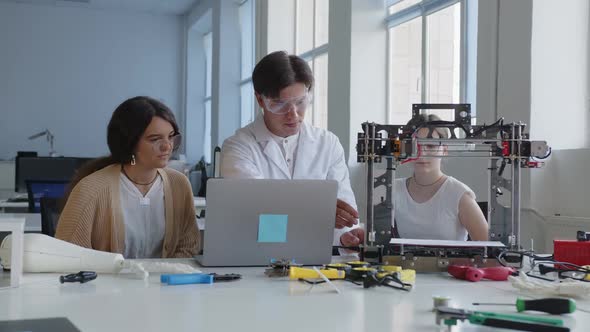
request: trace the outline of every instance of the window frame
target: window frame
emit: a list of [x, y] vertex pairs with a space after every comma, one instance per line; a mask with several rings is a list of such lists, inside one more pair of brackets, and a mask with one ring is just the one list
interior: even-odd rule
[[[312, 20], [313, 24], [312, 31], [312, 48], [306, 52], [298, 53], [298, 18], [299, 6], [301, 1], [310, 1], [308, 0], [295, 0], [293, 39], [294, 37], [294, 49], [296, 54], [307, 62], [312, 64], [310, 65], [315, 80], [315, 59], [326, 54], [328, 63], [329, 61], [329, 37], [326, 43], [316, 46], [316, 37], [317, 7], [317, 1], [313, 0], [313, 15]], [[312, 99], [310, 103], [313, 105], [311, 124], [316, 127], [316, 119], [319, 119], [316, 107], [316, 97], [314, 91], [312, 91]], [[328, 111], [326, 107], [325, 111], [327, 119]], [[317, 83], [315, 83], [313, 90], [315, 90]], [[328, 28], [330, 18], [328, 16]], [[328, 87], [326, 87], [326, 91], [328, 91]], [[327, 127], [327, 120], [326, 122]]]
[[[387, 108], [386, 115], [386, 119], [387, 123], [392, 123], [392, 117], [391, 98], [389, 90], [392, 83], [390, 77], [391, 66], [390, 57], [390, 47], [389, 43], [391, 36], [391, 29], [398, 26], [420, 17], [422, 18], [421, 26], [421, 72], [420, 76], [421, 96], [421, 102], [426, 102], [427, 98], [427, 78], [426, 76], [428, 63], [427, 59], [428, 53], [428, 25], [428, 17], [433, 14], [459, 3], [461, 4], [460, 13], [460, 47], [459, 54], [460, 58], [459, 71], [460, 82], [459, 95], [459, 103], [466, 103], [467, 77], [467, 51], [468, 47], [467, 34], [467, 0], [423, 0], [416, 4], [393, 13], [389, 15], [389, 8], [404, 0], [387, 0], [385, 8], [386, 13], [385, 24], [387, 42], [386, 53], [386, 82], [387, 86], [386, 101]], [[475, 107], [471, 118], [475, 119]]]
[[[204, 72], [205, 72], [204, 78], [205, 82], [204, 87], [204, 97], [202, 101], [205, 118], [205, 127], [203, 143], [203, 154], [204, 160], [208, 163], [212, 162], [212, 154], [213, 154], [211, 145], [212, 137], [211, 130], [212, 132], [212, 89], [213, 91], [212, 67], [213, 32], [210, 30], [202, 35], [203, 44], [203, 48], [205, 52], [205, 62], [204, 64], [205, 68]], [[210, 49], [207, 49], [205, 40], [210, 36]], [[207, 103], [209, 103], [209, 109], [207, 109]], [[211, 52], [211, 57], [209, 56]]]
[[[251, 57], [252, 61], [251, 66], [254, 67], [256, 55], [256, 24], [257, 20], [256, 15], [256, 11], [257, 5], [256, 0], [240, 0], [237, 4], [238, 8], [244, 5], [249, 1], [251, 1], [251, 8], [250, 13], [252, 18], [250, 36], [251, 40], [249, 52], [251, 53]], [[249, 84], [253, 84], [252, 77], [252, 73], [251, 71], [247, 77], [242, 77], [242, 72], [244, 65], [242, 62], [242, 56], [241, 56], [244, 50], [241, 46], [240, 49], [240, 82], [238, 83], [239, 87], [240, 95], [243, 87]], [[257, 106], [256, 98], [253, 98], [250, 111], [250, 119], [246, 119], [243, 117], [244, 113], [241, 109], [240, 116], [240, 123], [242, 127], [246, 125], [252, 121], [256, 118], [256, 114]], [[251, 89], [250, 93], [253, 94], [255, 90]]]

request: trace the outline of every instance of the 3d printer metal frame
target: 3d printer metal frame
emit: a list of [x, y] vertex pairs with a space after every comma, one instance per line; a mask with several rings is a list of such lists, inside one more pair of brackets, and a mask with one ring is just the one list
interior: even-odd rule
[[[500, 241], [512, 249], [520, 249], [520, 217], [521, 169], [542, 167], [543, 163], [534, 158], [545, 159], [550, 153], [550, 149], [545, 141], [530, 141], [528, 135], [524, 131], [526, 126], [523, 122], [505, 124], [503, 117], [490, 125], [472, 125], [471, 110], [470, 104], [412, 104], [412, 118], [419, 116], [423, 110], [454, 110], [454, 121], [432, 121], [418, 127], [402, 125], [385, 125], [366, 122], [362, 124], [363, 132], [358, 133], [357, 150], [357, 162], [366, 164], [367, 176], [367, 203], [365, 249], [376, 248], [385, 256], [389, 250], [382, 251], [387, 248], [392, 235], [394, 216], [393, 198], [395, 173], [398, 166], [405, 161], [420, 157], [420, 144], [439, 144], [447, 147], [448, 151], [445, 155], [435, 157], [477, 157], [490, 158], [489, 175], [488, 210], [487, 220], [490, 224], [490, 240]], [[373, 200], [374, 189], [385, 185], [386, 198], [376, 205]], [[504, 206], [497, 200], [503, 190], [511, 192], [511, 206]], [[389, 211], [392, 218], [375, 223], [375, 209]], [[385, 174], [375, 177], [374, 163], [381, 163], [384, 158], [387, 164]], [[448, 128], [450, 138], [434, 138], [431, 133], [440, 128]], [[415, 133], [422, 128], [428, 128], [429, 132], [426, 138], [416, 138]], [[504, 168], [510, 165], [510, 178], [504, 178]]]

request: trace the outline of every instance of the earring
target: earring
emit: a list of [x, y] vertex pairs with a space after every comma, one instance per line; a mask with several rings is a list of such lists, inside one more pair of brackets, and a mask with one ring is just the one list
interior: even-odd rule
[[136, 165], [135, 155], [133, 153], [132, 155], [131, 161], [131, 165], [134, 165], [132, 166]]

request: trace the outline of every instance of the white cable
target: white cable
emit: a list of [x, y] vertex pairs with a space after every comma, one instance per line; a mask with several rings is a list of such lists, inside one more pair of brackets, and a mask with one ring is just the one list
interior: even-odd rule
[[522, 291], [526, 291], [534, 294], [551, 295], [563, 296], [580, 298], [581, 297], [590, 297], [590, 283], [567, 279], [560, 282], [554, 282], [539, 280], [535, 280], [529, 277], [525, 274], [521, 272], [517, 277], [511, 276], [508, 277], [513, 287]]
[[327, 283], [339, 294], [341, 293], [339, 289], [321, 272], [316, 266], [312, 267], [314, 271], [316, 271], [325, 282]]
[[123, 273], [128, 272], [135, 274], [139, 279], [147, 279], [150, 273], [166, 273], [177, 274], [196, 273], [200, 273], [201, 271], [187, 264], [145, 260], [126, 259], [124, 262], [124, 268], [121, 272]]

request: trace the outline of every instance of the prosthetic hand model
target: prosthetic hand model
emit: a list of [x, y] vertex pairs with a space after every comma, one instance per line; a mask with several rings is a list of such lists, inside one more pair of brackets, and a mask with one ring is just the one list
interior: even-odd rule
[[[118, 273], [124, 266], [124, 258], [121, 254], [99, 251], [78, 246], [74, 244], [41, 234], [24, 233], [23, 272], [76, 272], [88, 270], [105, 273]], [[11, 236], [9, 235], [4, 239], [0, 245], [0, 261], [6, 270], [10, 268]]]

